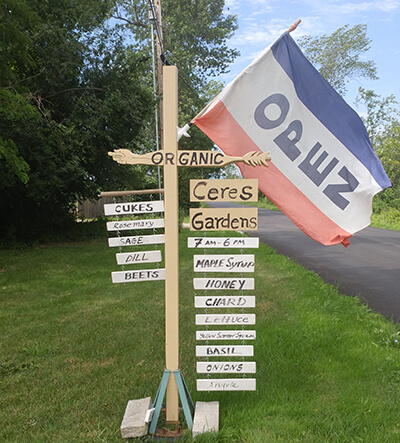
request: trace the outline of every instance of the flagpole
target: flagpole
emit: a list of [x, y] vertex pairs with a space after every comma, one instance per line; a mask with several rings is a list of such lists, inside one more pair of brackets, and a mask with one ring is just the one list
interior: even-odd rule
[[297, 26], [301, 23], [301, 19], [296, 20], [290, 27], [289, 27], [287, 31], [290, 33], [291, 32], [295, 30], [296, 30]]

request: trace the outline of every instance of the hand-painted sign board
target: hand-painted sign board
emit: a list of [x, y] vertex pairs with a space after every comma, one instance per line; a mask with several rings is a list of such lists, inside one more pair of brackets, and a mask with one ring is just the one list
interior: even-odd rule
[[194, 202], [197, 201], [239, 202], [254, 202], [258, 201], [258, 179], [226, 179], [218, 180], [214, 179], [212, 180], [190, 180], [190, 201]]
[[179, 150], [175, 152], [156, 151], [145, 154], [136, 154], [127, 149], [119, 149], [108, 153], [117, 162], [123, 164], [137, 164], [159, 166], [199, 167], [222, 167], [232, 163], [243, 162], [247, 165], [254, 166], [259, 166], [263, 165], [268, 166], [267, 161], [271, 160], [270, 154], [259, 151], [251, 151], [240, 157], [235, 157], [226, 155], [220, 151], [205, 151], [195, 150], [189, 151]]
[[254, 355], [254, 345], [239, 345], [235, 346], [219, 345], [211, 345], [207, 346], [199, 345], [196, 348], [196, 357], [209, 357], [216, 356], [220, 357], [231, 356], [236, 356], [241, 357]]
[[256, 330], [237, 330], [208, 330], [196, 331], [196, 340], [202, 341], [217, 340], [255, 340], [256, 336]]
[[235, 231], [243, 231], [258, 230], [258, 209], [251, 207], [245, 207], [243, 208], [231, 208], [227, 209], [215, 208], [190, 208], [190, 231], [224, 231], [228, 230]]
[[188, 237], [188, 248], [225, 248], [259, 248], [259, 238], [253, 237]]
[[126, 230], [145, 229], [149, 229], [162, 228], [165, 226], [164, 219], [145, 219], [141, 220], [129, 220], [115, 221], [107, 222], [107, 231], [121, 231]]
[[237, 362], [220, 362], [208, 361], [206, 362], [197, 362], [197, 373], [236, 373], [240, 374], [249, 373], [256, 373], [256, 362], [243, 362], [245, 361]]
[[254, 290], [254, 278], [193, 278], [194, 289], [199, 290]]
[[256, 319], [255, 314], [234, 314], [228, 313], [226, 314], [196, 314], [196, 325], [209, 325], [207, 326], [216, 325], [216, 326], [223, 325], [253, 325], [256, 323]]
[[117, 237], [112, 237], [108, 239], [109, 247], [135, 246], [154, 244], [161, 244], [165, 243], [165, 234], [155, 234], [157, 235], [141, 236]]
[[205, 255], [194, 255], [193, 259], [194, 269], [195, 272], [225, 272], [229, 273], [240, 272], [240, 273], [247, 272], [254, 272], [255, 268], [255, 263], [254, 254], [244, 255], [246, 254], [234, 255], [214, 255], [209, 254]]
[[154, 200], [156, 201], [136, 202], [109, 204], [104, 204], [104, 211], [106, 216], [119, 215], [139, 214], [143, 213], [147, 213], [164, 212], [164, 202], [161, 200]]
[[146, 281], [165, 280], [165, 269], [150, 269], [148, 270], [136, 270], [122, 271], [112, 272], [112, 283], [128, 283], [133, 282]]
[[255, 308], [255, 296], [195, 296], [195, 307], [198, 308]]
[[161, 251], [157, 250], [155, 251], [132, 252], [126, 253], [122, 253], [116, 254], [117, 264], [120, 265], [134, 264], [143, 263], [150, 263], [161, 262], [162, 258]]
[[205, 379], [197, 379], [197, 390], [200, 391], [256, 391], [256, 379], [252, 378], [248, 378], [218, 379]]

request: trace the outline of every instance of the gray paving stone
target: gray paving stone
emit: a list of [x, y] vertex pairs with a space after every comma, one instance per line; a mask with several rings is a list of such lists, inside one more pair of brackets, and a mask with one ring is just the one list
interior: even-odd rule
[[145, 422], [145, 419], [147, 411], [152, 406], [151, 397], [141, 399], [128, 401], [128, 402], [123, 419], [121, 426], [121, 432], [122, 438], [130, 438], [139, 437], [147, 434], [148, 430], [148, 423]]
[[193, 438], [200, 434], [207, 432], [218, 432], [219, 428], [219, 401], [209, 402], [201, 402], [197, 401], [195, 407], [195, 412], [193, 422], [192, 434]]

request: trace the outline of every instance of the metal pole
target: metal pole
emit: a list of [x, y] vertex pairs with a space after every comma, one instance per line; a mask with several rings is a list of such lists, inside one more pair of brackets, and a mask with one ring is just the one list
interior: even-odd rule
[[164, 138], [163, 133], [164, 129], [163, 128], [163, 92], [163, 73], [162, 50], [162, 25], [161, 4], [161, 0], [155, 0], [156, 12], [157, 19], [156, 23], [157, 31], [156, 35], [157, 49], [157, 76], [159, 92], [160, 100], [159, 106], [160, 112], [160, 123], [161, 149], [164, 149], [163, 142]]
[[[163, 66], [163, 92], [164, 150], [166, 159], [174, 159], [165, 162], [164, 169], [165, 229], [165, 266], [166, 270], [165, 291], [165, 316], [166, 334], [165, 339], [166, 369], [172, 372], [179, 370], [179, 252], [178, 183], [178, 173], [176, 160], [177, 156], [178, 96], [177, 68], [173, 66]], [[175, 423], [179, 421], [179, 396], [175, 376], [171, 374], [168, 381], [166, 396], [166, 422]]]

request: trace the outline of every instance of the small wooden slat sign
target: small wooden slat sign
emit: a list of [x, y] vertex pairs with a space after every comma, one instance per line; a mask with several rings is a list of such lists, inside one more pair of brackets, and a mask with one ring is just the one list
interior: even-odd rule
[[190, 202], [203, 201], [216, 201], [243, 202], [258, 202], [258, 179], [213, 179], [209, 180], [190, 180]]
[[157, 235], [140, 236], [118, 237], [112, 237], [108, 239], [108, 243], [110, 247], [134, 246], [154, 244], [161, 244], [165, 243], [165, 234], [155, 234]]
[[255, 314], [229, 314], [196, 314], [196, 325], [253, 325], [256, 323], [256, 319]]
[[128, 283], [133, 282], [148, 281], [165, 280], [165, 269], [152, 269], [148, 270], [123, 271], [112, 272], [112, 283]]
[[161, 262], [162, 258], [161, 251], [157, 250], [155, 251], [148, 251], [138, 252], [122, 253], [116, 254], [117, 264], [120, 265], [132, 264], [143, 263], [150, 263]]
[[256, 362], [246, 362], [240, 361], [242, 362], [197, 362], [197, 373], [236, 373], [240, 374], [247, 373], [256, 373]]
[[107, 231], [121, 231], [126, 230], [145, 229], [149, 229], [162, 228], [165, 226], [164, 219], [145, 219], [141, 220], [135, 220], [117, 221], [113, 221], [107, 222]]
[[255, 296], [195, 296], [195, 307], [198, 308], [255, 308]]
[[242, 208], [190, 208], [190, 231], [224, 231], [228, 230], [235, 231], [241, 231], [258, 230], [258, 208], [248, 207]]
[[196, 331], [196, 340], [200, 341], [219, 340], [256, 340], [256, 330], [228, 330], [224, 331], [220, 330], [204, 330], [202, 331]]
[[254, 356], [254, 345], [239, 345], [235, 346], [219, 345], [213, 345], [207, 346], [197, 345], [196, 348], [196, 357], [206, 357], [217, 356], [221, 357], [228, 356], [235, 356], [239, 357]]
[[256, 391], [256, 378], [218, 379], [210, 379], [197, 379], [197, 391]]
[[147, 213], [164, 212], [164, 201], [155, 200], [157, 201], [135, 202], [126, 203], [106, 204], [104, 206], [104, 211], [106, 216], [117, 215], [123, 215], [134, 214]]
[[199, 290], [254, 290], [254, 278], [193, 278], [194, 289]]
[[194, 255], [193, 260], [194, 268], [194, 272], [225, 272], [229, 273], [238, 272], [254, 272], [255, 268], [255, 261], [254, 254], [220, 255]]
[[188, 237], [188, 248], [259, 248], [259, 238], [255, 237], [192, 237]]

